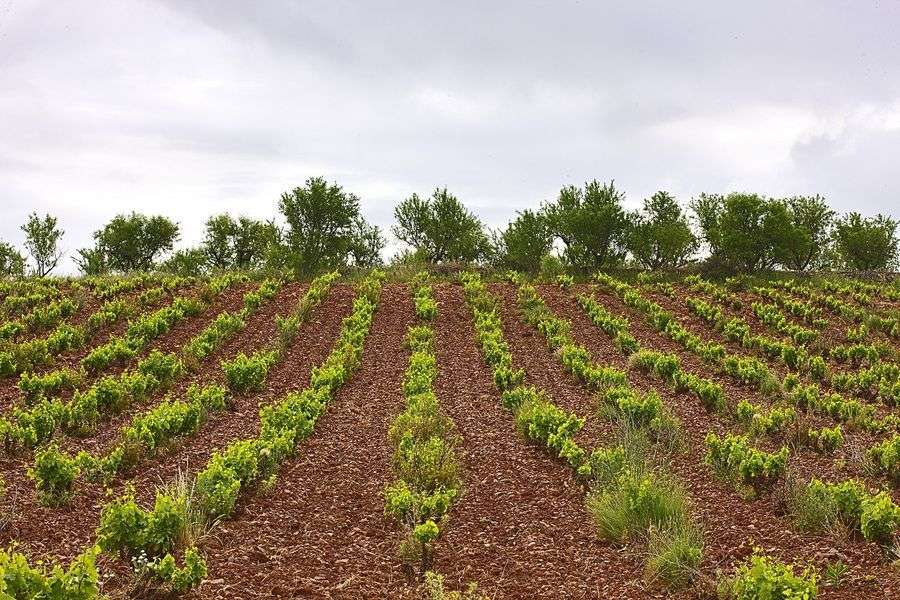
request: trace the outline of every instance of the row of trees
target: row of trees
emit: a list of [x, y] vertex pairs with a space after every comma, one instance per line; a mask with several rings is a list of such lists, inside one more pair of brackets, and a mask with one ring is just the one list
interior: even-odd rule
[[[661, 190], [644, 201], [641, 211], [626, 211], [623, 194], [614, 184], [592, 181], [581, 187], [565, 186], [554, 201], [546, 202], [537, 210], [522, 210], [507, 227], [492, 232], [447, 189], [436, 189], [429, 198], [413, 194], [395, 207], [392, 233], [408, 246], [394, 261], [477, 262], [507, 269], [535, 272], [548, 264], [583, 271], [633, 264], [650, 269], [674, 269], [696, 261], [702, 245], [709, 251], [704, 265], [716, 270], [749, 272], [782, 268], [795, 271], [841, 268], [864, 271], [894, 268], [898, 260], [897, 222], [882, 215], [867, 219], [854, 212], [839, 218], [821, 196], [775, 199], [753, 194], [701, 195], [691, 201], [692, 221], [673, 196]], [[118, 215], [94, 234], [94, 246], [78, 250], [76, 262], [84, 274], [137, 271], [161, 268], [186, 275], [211, 270], [257, 269], [293, 269], [300, 277], [342, 266], [370, 267], [380, 264], [386, 241], [380, 229], [363, 218], [358, 197], [323, 178], [309, 178], [304, 185], [281, 195], [278, 207], [285, 224], [220, 214], [207, 219], [204, 239], [199, 246], [172, 252], [180, 236], [179, 225], [165, 216]], [[61, 258], [59, 242], [63, 234], [54, 217], [31, 215], [23, 228], [34, 275], [50, 274]], [[21, 274], [25, 271], [26, 258], [8, 244], [0, 243], [0, 274]]]

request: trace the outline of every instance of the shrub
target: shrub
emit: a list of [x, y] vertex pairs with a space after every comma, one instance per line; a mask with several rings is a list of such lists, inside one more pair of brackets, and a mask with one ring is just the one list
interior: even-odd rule
[[599, 531], [601, 538], [623, 544], [628, 538], [645, 532], [651, 528], [666, 529], [675, 523], [682, 523], [688, 513], [687, 501], [683, 490], [671, 480], [653, 473], [639, 473], [629, 468], [621, 472], [612, 485], [601, 488], [590, 495], [587, 501], [588, 510], [592, 515]]
[[542, 443], [568, 462], [574, 469], [579, 469], [586, 460], [586, 454], [573, 440], [574, 435], [579, 431], [584, 424], [584, 420], [573, 414], [568, 414], [550, 402], [543, 395], [535, 393], [523, 401], [516, 413], [516, 420], [518, 428], [528, 439]]
[[229, 388], [238, 393], [247, 393], [253, 391], [261, 391], [268, 372], [272, 365], [276, 362], [278, 355], [277, 351], [260, 351], [248, 357], [242, 352], [230, 361], [225, 360], [220, 363], [224, 372]]
[[795, 519], [802, 528], [813, 531], [820, 531], [831, 527], [838, 522], [860, 532], [866, 540], [886, 544], [890, 542], [895, 532], [900, 526], [900, 507], [893, 503], [890, 495], [885, 491], [874, 495], [870, 494], [863, 483], [855, 480], [847, 480], [836, 484], [824, 482], [814, 479], [807, 485], [793, 490], [789, 498], [789, 506]]
[[722, 581], [719, 586], [719, 596], [736, 600], [811, 600], [817, 597], [817, 573], [811, 568], [804, 569], [803, 573], [795, 574], [793, 565], [786, 565], [775, 561], [756, 550], [745, 562], [738, 566], [733, 577]]
[[818, 451], [827, 454], [833, 454], [839, 446], [843, 444], [844, 439], [841, 427], [839, 424], [831, 428], [824, 427], [818, 430], [809, 430], [808, 435], [811, 446]]
[[876, 471], [884, 474], [895, 481], [900, 481], [900, 435], [894, 435], [893, 437], [874, 446], [868, 450], [867, 455]]
[[28, 470], [28, 477], [35, 481], [39, 498], [42, 504], [57, 506], [66, 503], [71, 497], [74, 480], [79, 475], [79, 469], [76, 461], [65, 453], [60, 452], [59, 448], [55, 443], [49, 445], [35, 453], [35, 459], [34, 466]]
[[704, 460], [720, 475], [741, 484], [750, 486], [755, 491], [769, 488], [784, 472], [789, 451], [785, 446], [778, 453], [767, 453], [751, 447], [746, 437], [729, 434], [720, 439], [715, 433], [709, 433], [704, 441], [708, 451]]
[[173, 594], [181, 594], [198, 585], [208, 573], [206, 563], [195, 547], [190, 547], [184, 553], [184, 567], [178, 567], [174, 557], [171, 553], [167, 553], [162, 557], [147, 561], [137, 559], [133, 560], [136, 573], [139, 577], [149, 575], [159, 581]]
[[0, 550], [0, 571], [3, 575], [0, 587], [6, 598], [46, 598], [50, 600], [94, 600], [100, 597], [100, 587], [98, 573], [96, 567], [96, 558], [100, 548], [94, 546], [75, 558], [66, 570], [55, 564], [48, 572], [43, 566], [33, 567], [28, 564], [28, 559], [22, 554], [11, 550]]
[[142, 374], [152, 376], [160, 387], [167, 388], [170, 384], [181, 376], [184, 370], [183, 364], [177, 355], [172, 353], [167, 354], [155, 349], [137, 365], [137, 371]]
[[27, 404], [32, 404], [41, 398], [50, 396], [65, 390], [73, 390], [81, 384], [84, 378], [81, 372], [66, 368], [43, 374], [37, 374], [21, 373], [18, 386], [24, 397]]

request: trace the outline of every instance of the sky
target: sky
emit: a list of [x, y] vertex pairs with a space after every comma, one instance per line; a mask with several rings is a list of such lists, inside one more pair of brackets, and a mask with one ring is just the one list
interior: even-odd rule
[[[444, 185], [491, 227], [505, 225], [518, 211], [554, 199], [563, 185], [614, 180], [633, 209], [656, 190], [667, 189], [684, 205], [701, 192], [749, 191], [772, 196], [823, 194], [835, 210], [900, 215], [900, 1], [623, 2], [491, 0], [472, 1], [102, 0], [0, 0], [0, 239], [22, 246], [20, 226], [31, 212], [56, 214], [64, 231], [63, 246], [69, 256], [91, 244], [91, 234], [117, 213], [136, 211], [170, 216], [182, 225], [181, 248], [200, 242], [206, 217], [221, 212], [273, 219], [280, 194], [319, 174], [359, 196], [366, 218], [389, 230], [394, 205], [415, 192], [423, 196]], [[75, 271], [66, 257], [63, 272]]]

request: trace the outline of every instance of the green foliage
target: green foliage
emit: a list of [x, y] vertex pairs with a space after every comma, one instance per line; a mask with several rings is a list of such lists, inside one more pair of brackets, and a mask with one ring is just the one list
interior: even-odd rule
[[771, 268], [777, 261], [776, 248], [788, 234], [784, 229], [789, 220], [785, 212], [785, 207], [777, 201], [768, 199], [755, 194], [731, 193], [726, 196], [702, 194], [691, 202], [691, 207], [696, 214], [703, 238], [709, 247], [712, 255], [711, 260], [731, 270], [750, 272]]
[[95, 546], [90, 548], [73, 560], [67, 570], [58, 565], [53, 565], [49, 570], [42, 565], [32, 567], [24, 555], [13, 550], [0, 550], [0, 591], [4, 598], [19, 599], [66, 600], [95, 600], [100, 598], [100, 584], [95, 562], [100, 549]]
[[262, 265], [271, 246], [276, 243], [278, 236], [273, 223], [260, 221], [241, 216], [237, 220], [225, 213], [209, 217], [206, 223], [206, 233], [200, 249], [210, 267], [217, 270], [244, 270], [254, 268]]
[[287, 317], [276, 316], [276, 323], [279, 333], [278, 347], [282, 350], [286, 349], [297, 336], [301, 324], [306, 322], [315, 307], [327, 296], [333, 282], [341, 276], [335, 271], [318, 276], [312, 281], [306, 293], [299, 303], [296, 309]]
[[159, 591], [168, 591], [173, 594], [181, 594], [200, 584], [207, 573], [206, 562], [195, 547], [185, 549], [184, 558], [184, 564], [181, 568], [177, 566], [174, 556], [170, 553], [152, 560], [133, 559], [133, 563], [137, 577], [151, 576], [167, 589]]
[[540, 270], [542, 258], [548, 254], [552, 247], [552, 237], [543, 213], [526, 210], [518, 213], [517, 218], [510, 222], [506, 229], [493, 235], [495, 261], [498, 268], [507, 269], [534, 274]]
[[822, 267], [827, 259], [831, 224], [835, 214], [828, 206], [822, 196], [798, 196], [776, 201], [780, 205], [777, 212], [787, 218], [779, 224], [777, 239], [773, 250], [778, 263], [791, 270], [803, 272]]
[[279, 203], [279, 209], [287, 221], [286, 243], [289, 250], [294, 271], [300, 276], [309, 276], [346, 264], [354, 246], [364, 242], [353, 237], [361, 230], [359, 224], [361, 220], [359, 199], [336, 184], [329, 185], [323, 177], [307, 178], [304, 187], [294, 188], [291, 192], [282, 194]]
[[555, 239], [560, 239], [565, 246], [564, 258], [574, 269], [591, 270], [612, 266], [622, 261], [626, 254], [625, 246], [629, 230], [629, 219], [622, 206], [624, 194], [615, 188], [614, 183], [602, 184], [595, 180], [585, 184], [583, 189], [570, 186], [561, 189], [557, 201], [546, 204], [543, 209], [546, 216], [549, 230]]
[[442, 576], [432, 571], [425, 572], [425, 597], [429, 600], [488, 600], [489, 597], [478, 593], [476, 584], [472, 583], [463, 592], [455, 591], [446, 591], [444, 584], [444, 580]]
[[160, 265], [160, 269], [166, 272], [185, 277], [199, 277], [207, 271], [207, 261], [206, 256], [201, 248], [178, 249]]
[[780, 564], [757, 550], [746, 561], [738, 566], [733, 577], [720, 582], [719, 589], [720, 597], [736, 600], [813, 600], [818, 595], [817, 574], [812, 568], [805, 569], [801, 574], [795, 574], [793, 565]]
[[672, 590], [686, 587], [698, 575], [703, 552], [703, 543], [702, 536], [694, 526], [678, 526], [663, 530], [651, 529], [648, 538], [648, 555], [645, 571], [649, 580], [662, 583], [667, 589]]
[[897, 222], [880, 214], [872, 218], [863, 219], [859, 213], [852, 212], [835, 222], [834, 235], [835, 250], [846, 268], [862, 271], [889, 269], [896, 265], [898, 257], [898, 239], [896, 235]]
[[626, 468], [616, 479], [612, 485], [597, 490], [588, 497], [587, 503], [588, 509], [593, 517], [601, 538], [618, 543], [624, 543], [633, 536], [647, 532], [650, 528], [666, 529], [685, 520], [689, 511], [684, 491], [673, 481], [650, 472], [640, 473]]
[[445, 188], [436, 188], [431, 198], [422, 198], [414, 194], [396, 206], [394, 213], [397, 222], [392, 231], [396, 237], [410, 246], [432, 263], [439, 263], [451, 261], [471, 262], [485, 258], [489, 252], [489, 242], [482, 222]]
[[176, 223], [163, 216], [148, 216], [133, 212], [128, 215], [118, 215], [94, 234], [96, 245], [94, 250], [79, 251], [82, 257], [81, 266], [86, 273], [102, 272], [105, 268], [125, 272], [150, 270], [159, 256], [171, 250], [179, 237], [179, 228]]
[[24, 274], [25, 266], [25, 258], [11, 245], [0, 240], [0, 277], [20, 276]]
[[421, 319], [428, 320], [433, 320], [437, 314], [437, 303], [433, 296], [433, 289], [428, 283], [428, 273], [423, 271], [416, 275], [412, 283], [414, 292], [413, 297], [417, 316]]
[[221, 366], [225, 375], [229, 388], [235, 392], [243, 394], [256, 391], [261, 391], [269, 370], [276, 361], [278, 356], [277, 351], [259, 351], [248, 357], [242, 351], [234, 359], [221, 361]]
[[18, 386], [25, 400], [26, 404], [30, 405], [42, 398], [47, 398], [66, 390], [74, 390], [84, 382], [84, 376], [82, 372], [64, 368], [43, 374], [37, 374], [21, 373]]
[[894, 436], [870, 448], [867, 453], [868, 458], [876, 471], [885, 475], [896, 482], [900, 482], [900, 435], [894, 435]]
[[58, 506], [67, 502], [71, 496], [73, 483], [79, 472], [78, 466], [75, 460], [60, 451], [56, 444], [50, 444], [35, 453], [35, 462], [33, 467], [28, 470], [28, 477], [35, 481], [38, 494], [41, 503], [53, 506]]
[[588, 458], [586, 453], [574, 440], [574, 436], [583, 426], [585, 420], [572, 413], [567, 413], [546, 399], [544, 393], [533, 393], [520, 404], [516, 414], [516, 423], [521, 433], [531, 440], [542, 444], [566, 461], [577, 471], [584, 465]]
[[841, 426], [838, 424], [831, 428], [826, 427], [816, 430], [809, 430], [807, 433], [811, 446], [818, 451], [827, 454], [832, 454], [844, 443], [844, 438]]
[[649, 198], [644, 200], [643, 212], [632, 215], [633, 225], [627, 237], [627, 247], [637, 261], [644, 267], [650, 270], [679, 268], [688, 263], [699, 248], [699, 242], [691, 229], [687, 219], [674, 197], [663, 191], [658, 191]]
[[826, 483], [814, 478], [809, 484], [793, 490], [789, 498], [789, 507], [795, 520], [802, 529], [813, 531], [820, 531], [830, 528], [839, 522], [861, 533], [866, 540], [883, 544], [889, 544], [900, 526], [900, 507], [894, 504], [889, 493], [883, 491], [873, 495], [868, 491], [863, 483], [852, 479], [837, 483]]
[[725, 478], [750, 487], [757, 492], [770, 488], [784, 472], [789, 451], [785, 446], [778, 453], [767, 453], [751, 447], [746, 437], [729, 434], [722, 438], [710, 432], [704, 440], [708, 451], [704, 461], [711, 466], [716, 473]]
[[244, 328], [246, 324], [241, 314], [222, 311], [206, 328], [183, 347], [182, 354], [195, 369], [201, 360], [210, 354], [226, 339], [238, 331]]

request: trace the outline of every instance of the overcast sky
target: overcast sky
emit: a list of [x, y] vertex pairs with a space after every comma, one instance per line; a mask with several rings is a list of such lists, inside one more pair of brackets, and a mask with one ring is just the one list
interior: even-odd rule
[[755, 191], [771, 196], [822, 193], [836, 209], [900, 214], [900, 1], [671, 2], [379, 1], [0, 0], [0, 239], [21, 244], [20, 225], [31, 210], [59, 216], [68, 252], [90, 244], [91, 233], [117, 213], [133, 210], [170, 215], [183, 226], [182, 247], [199, 241], [206, 216], [221, 210], [261, 217], [275, 217], [279, 194], [320, 174], [360, 196], [367, 217], [387, 229], [394, 205], [407, 196], [445, 185], [492, 226], [506, 223], [515, 211], [554, 197], [562, 185], [614, 179], [633, 207], [658, 188], [672, 191], [683, 204], [701, 192]]

